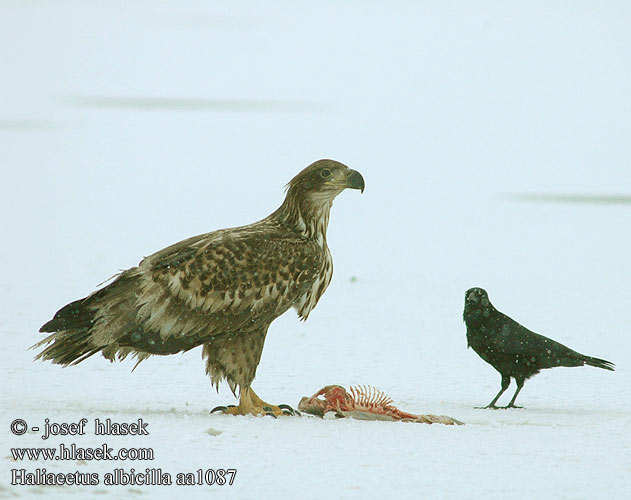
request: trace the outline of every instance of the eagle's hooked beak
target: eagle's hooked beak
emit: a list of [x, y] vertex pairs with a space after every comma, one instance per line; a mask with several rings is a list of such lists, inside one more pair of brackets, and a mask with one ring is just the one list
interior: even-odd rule
[[354, 189], [360, 189], [363, 194], [363, 192], [365, 187], [365, 183], [363, 178], [361, 174], [357, 171], [350, 169], [346, 177], [346, 187]]

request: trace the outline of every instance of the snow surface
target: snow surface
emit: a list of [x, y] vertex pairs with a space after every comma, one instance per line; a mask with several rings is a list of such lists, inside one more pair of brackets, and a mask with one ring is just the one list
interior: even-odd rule
[[[630, 198], [611, 205], [518, 200], [513, 194], [631, 195], [631, 155], [631, 5], [627, 2], [252, 2], [226, 3], [199, 1], [28, 2], [5, 0], [0, 7], [0, 53], [2, 60], [0, 124], [2, 259], [0, 287], [2, 386], [0, 496], [15, 498], [201, 498], [210, 495], [235, 498], [624, 498], [631, 490], [631, 341]], [[323, 156], [338, 159], [365, 175], [366, 192], [342, 192], [333, 209], [328, 237], [335, 264], [333, 282], [306, 324], [290, 312], [272, 324], [254, 387], [267, 401], [293, 404], [327, 384], [372, 384], [389, 393], [402, 410], [450, 415], [467, 423], [460, 427], [346, 420], [238, 418], [207, 414], [212, 407], [236, 401], [225, 385], [217, 395], [205, 377], [199, 349], [186, 354], [148, 360], [131, 373], [132, 361], [114, 365], [96, 357], [70, 369], [32, 361], [38, 328], [61, 306], [92, 291], [97, 284], [155, 250], [194, 234], [255, 221], [273, 211], [282, 202], [284, 184], [307, 164]], [[488, 403], [499, 388], [500, 376], [467, 348], [461, 316], [465, 289], [484, 286], [496, 306], [530, 328], [584, 353], [616, 362], [616, 373], [587, 367], [550, 369], [528, 381], [518, 400], [526, 410], [480, 411], [472, 407]], [[233, 486], [77, 487], [10, 486], [10, 468], [42, 469], [54, 472], [108, 472], [116, 468], [159, 468], [172, 474], [210, 468], [237, 468]], [[156, 459], [149, 462], [13, 462], [9, 448], [60, 444], [153, 447]], [[9, 422], [21, 417], [32, 426], [52, 422], [75, 422], [84, 417], [90, 421], [86, 436], [40, 439], [40, 433], [12, 436]], [[150, 436], [103, 437], [92, 434], [92, 421], [109, 417], [118, 422], [148, 421]], [[514, 383], [501, 401], [509, 401]]]

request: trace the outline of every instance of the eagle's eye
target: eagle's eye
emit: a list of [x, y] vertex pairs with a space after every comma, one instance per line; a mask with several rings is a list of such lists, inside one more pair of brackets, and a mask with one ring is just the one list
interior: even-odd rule
[[332, 172], [328, 169], [325, 168], [320, 171], [320, 173], [321, 177], [326, 178], [330, 177], [331, 173]]

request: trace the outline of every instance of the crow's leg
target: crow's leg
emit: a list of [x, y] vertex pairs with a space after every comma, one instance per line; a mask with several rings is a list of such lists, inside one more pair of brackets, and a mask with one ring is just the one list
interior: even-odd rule
[[513, 397], [509, 403], [505, 408], [524, 408], [520, 406], [517, 406], [514, 404], [517, 397], [519, 393], [524, 385], [525, 381], [525, 379], [521, 378], [516, 378], [517, 388], [516, 392], [515, 392]]
[[478, 409], [496, 409], [500, 408], [495, 405], [495, 404], [500, 397], [506, 390], [510, 384], [510, 376], [502, 375], [501, 385], [501, 389], [491, 402], [487, 406], [483, 407], [475, 407]]

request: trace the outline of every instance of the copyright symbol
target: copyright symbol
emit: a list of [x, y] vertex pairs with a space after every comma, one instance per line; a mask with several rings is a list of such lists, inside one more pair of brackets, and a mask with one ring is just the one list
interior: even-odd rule
[[16, 435], [21, 435], [25, 434], [28, 428], [28, 427], [25, 421], [21, 419], [15, 419], [11, 424], [10, 429], [11, 427], [11, 432]]

